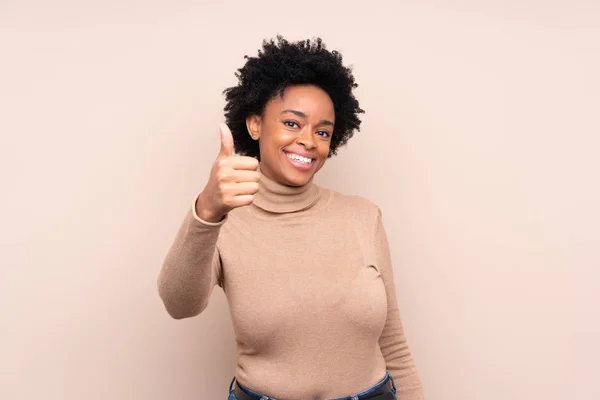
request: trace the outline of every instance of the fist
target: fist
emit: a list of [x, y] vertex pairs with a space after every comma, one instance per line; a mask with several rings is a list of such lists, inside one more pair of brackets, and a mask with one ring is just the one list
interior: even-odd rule
[[220, 124], [221, 147], [216, 159], [212, 166], [207, 184], [198, 197], [196, 205], [196, 212], [201, 219], [210, 222], [217, 222], [223, 219], [228, 212], [235, 208], [251, 204], [258, 189], [258, 183], [260, 175], [258, 171], [259, 163], [256, 158], [245, 156], [233, 156], [234, 139], [231, 132], [226, 124]]

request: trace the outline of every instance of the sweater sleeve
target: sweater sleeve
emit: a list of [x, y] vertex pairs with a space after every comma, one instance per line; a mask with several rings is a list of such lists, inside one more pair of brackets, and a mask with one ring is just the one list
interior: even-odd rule
[[191, 208], [186, 215], [171, 246], [163, 263], [157, 282], [159, 294], [168, 313], [175, 319], [189, 318], [200, 314], [206, 307], [213, 289], [216, 284], [222, 287], [222, 268], [217, 243], [221, 226], [227, 221], [228, 215], [222, 221], [215, 223], [204, 221], [198, 217], [195, 210], [196, 196]]
[[403, 400], [423, 400], [424, 396], [420, 378], [406, 340], [397, 303], [396, 292], [389, 245], [385, 229], [383, 225], [381, 211], [378, 207], [374, 238], [375, 257], [380, 269], [387, 296], [387, 319], [379, 339], [379, 344], [388, 370], [394, 379], [397, 390], [397, 398]]

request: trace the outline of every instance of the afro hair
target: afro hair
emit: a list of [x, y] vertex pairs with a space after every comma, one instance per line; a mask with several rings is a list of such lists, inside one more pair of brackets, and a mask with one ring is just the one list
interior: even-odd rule
[[263, 115], [267, 102], [277, 95], [283, 96], [285, 89], [293, 85], [314, 85], [325, 91], [334, 103], [335, 123], [328, 158], [336, 154], [339, 147], [345, 144], [353, 135], [355, 130], [360, 131], [360, 120], [357, 114], [364, 113], [352, 92], [357, 85], [350, 69], [342, 64], [342, 57], [340, 52], [327, 50], [321, 38], [309, 39], [291, 43], [278, 34], [277, 40], [263, 40], [263, 44], [256, 57], [245, 56], [246, 64], [235, 72], [239, 84], [224, 90], [226, 104], [224, 108], [226, 122], [233, 134], [235, 151], [239, 154], [260, 159], [258, 142], [251, 138], [247, 131], [246, 118], [251, 115]]

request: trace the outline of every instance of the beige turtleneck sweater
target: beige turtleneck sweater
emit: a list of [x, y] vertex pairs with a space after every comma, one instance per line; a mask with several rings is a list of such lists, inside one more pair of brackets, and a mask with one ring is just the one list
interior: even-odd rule
[[286, 187], [260, 174], [259, 190], [252, 205], [232, 210], [222, 221], [215, 223], [204, 222], [197, 216], [194, 205], [189, 210], [165, 260], [158, 280], [159, 292], [169, 314], [178, 319], [196, 316], [206, 308], [213, 289], [218, 284], [226, 294], [237, 342], [237, 361], [236, 376], [240, 383], [253, 390], [282, 400], [323, 399], [341, 397], [364, 390], [381, 380], [388, 369], [396, 382], [398, 400], [423, 400], [421, 383], [404, 335], [397, 303], [389, 247], [379, 208], [367, 199], [323, 188], [312, 182], [302, 187]]

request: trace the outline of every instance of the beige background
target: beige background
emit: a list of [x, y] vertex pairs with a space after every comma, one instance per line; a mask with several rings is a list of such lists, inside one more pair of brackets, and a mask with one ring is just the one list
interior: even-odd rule
[[215, 290], [209, 308], [198, 318], [180, 321], [169, 319], [154, 287], [160, 265], [194, 194], [202, 188], [218, 148], [218, 123], [222, 121], [223, 89], [235, 83], [234, 70], [242, 65], [244, 54], [255, 54], [263, 38], [281, 33], [294, 40], [321, 34], [330, 48], [341, 50], [360, 84], [357, 94], [365, 111], [363, 129], [319, 174], [316, 182], [344, 192], [361, 194], [381, 205], [392, 248], [399, 300], [405, 327], [429, 400], [598, 399], [600, 372], [599, 179], [600, 5], [593, 1], [398, 1], [394, 2], [256, 1], [219, 2], [119, 1], [1, 1], [0, 8], [1, 249], [0, 290], [0, 399], [89, 400], [225, 399], [234, 368], [234, 339], [224, 294]]

